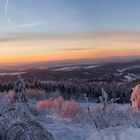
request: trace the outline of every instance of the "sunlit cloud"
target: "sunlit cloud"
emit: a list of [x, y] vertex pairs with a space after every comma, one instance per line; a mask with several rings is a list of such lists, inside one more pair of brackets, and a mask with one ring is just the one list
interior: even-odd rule
[[87, 47], [83, 48], [76, 47], [74, 48], [61, 48], [57, 50], [68, 51], [79, 51], [92, 50], [94, 48], [85, 48]]

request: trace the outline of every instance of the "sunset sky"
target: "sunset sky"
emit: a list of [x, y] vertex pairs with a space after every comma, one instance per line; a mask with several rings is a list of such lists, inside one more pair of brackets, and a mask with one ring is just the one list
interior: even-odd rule
[[125, 56], [140, 55], [140, 0], [0, 0], [0, 63], [30, 62], [35, 61], [49, 61], [56, 60], [90, 58], [95, 58], [113, 56]]

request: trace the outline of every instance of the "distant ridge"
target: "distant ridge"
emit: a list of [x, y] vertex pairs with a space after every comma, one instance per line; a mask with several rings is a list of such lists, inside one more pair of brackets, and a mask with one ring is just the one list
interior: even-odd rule
[[100, 64], [116, 62], [127, 62], [136, 61], [140, 61], [140, 56], [124, 56], [116, 57], [118, 56], [113, 57], [109, 56], [111, 57], [96, 58], [86, 59], [75, 59], [63, 60], [51, 61], [47, 61], [33, 62], [17, 63], [10, 63], [0, 64], [0, 69], [22, 69], [39, 68], [39, 67], [46, 68], [46, 69], [49, 68], [59, 66], [64, 66], [77, 65], [81, 65], [86, 64], [84, 65], [93, 64]]

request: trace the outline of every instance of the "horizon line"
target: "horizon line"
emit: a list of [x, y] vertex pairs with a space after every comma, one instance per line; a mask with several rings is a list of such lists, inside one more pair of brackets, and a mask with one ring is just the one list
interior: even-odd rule
[[1, 63], [0, 61], [0, 65], [17, 65], [24, 64], [39, 63], [59, 63], [66, 62], [81, 61], [87, 61], [91, 60], [89, 61], [93, 60], [98, 61], [98, 60], [107, 61], [108, 58], [110, 62], [111, 60], [109, 59], [133, 59], [137, 60], [135, 59], [140, 59], [140, 55], [128, 55], [126, 56], [109, 56], [103, 57], [89, 58], [76, 58], [72, 59], [74, 58], [68, 59], [53, 60], [46, 60], [32, 61], [28, 61], [14, 62], [7, 62]]

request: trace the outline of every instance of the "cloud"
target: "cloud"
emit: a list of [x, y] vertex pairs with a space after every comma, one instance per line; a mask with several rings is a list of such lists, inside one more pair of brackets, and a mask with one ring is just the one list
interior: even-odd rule
[[[2, 37], [1, 35], [0, 39], [0, 43], [16, 42], [21, 41], [31, 41], [46, 40], [44, 41], [51, 40], [59, 41], [66, 40], [71, 40], [76, 41], [81, 40], [79, 41], [86, 40], [87, 40], [86, 44], [87, 43], [94, 46], [100, 46], [104, 45], [104, 47], [106, 43], [112, 44], [117, 42], [120, 43], [140, 44], [140, 31], [101, 31], [96, 31], [96, 32], [78, 33], [30, 33], [20, 33], [6, 34]], [[19, 25], [19, 27], [24, 28], [25, 28], [42, 25], [48, 23], [45, 21], [40, 21], [42, 22], [37, 22], [26, 24]], [[72, 48], [66, 50], [72, 51], [75, 49], [70, 49]], [[88, 43], [88, 40], [93, 41]], [[80, 48], [83, 50], [84, 50], [84, 48]]]
[[94, 48], [61, 48], [57, 50], [68, 51], [81, 51], [92, 50]]
[[27, 23], [19, 25], [15, 26], [17, 27], [22, 28], [27, 28], [36, 26], [45, 25], [49, 22], [45, 21], [40, 21], [38, 22]]
[[75, 34], [55, 34], [51, 33], [53, 34], [49, 33], [50, 34], [44, 33], [14, 33], [12, 34], [7, 34], [2, 37], [1, 35], [0, 39], [0, 43], [16, 42], [21, 41], [29, 41], [36, 40], [34, 41], [39, 40], [59, 40], [57, 41], [62, 40], [86, 40], [90, 38], [92, 39], [93, 38], [89, 35], [91, 34], [86, 33], [85, 35], [85, 33], [81, 34], [83, 33]]
[[9, 0], [6, 0], [5, 7], [5, 13], [7, 16], [8, 10], [8, 8]]
[[5, 5], [5, 13], [7, 20], [8, 24], [11, 25], [12, 23], [10, 17], [8, 15], [8, 10], [9, 0], [6, 0]]

